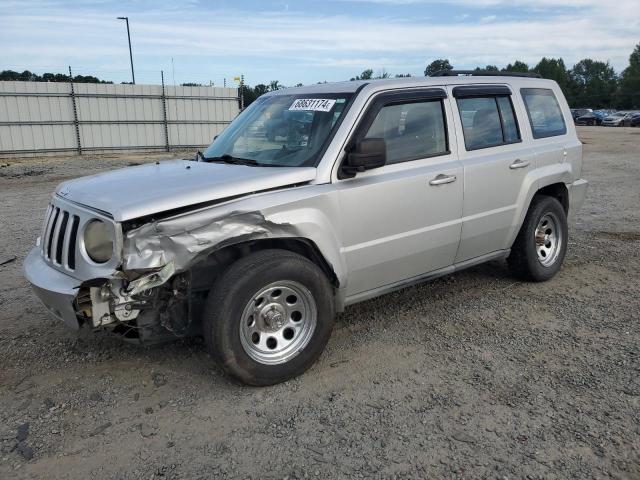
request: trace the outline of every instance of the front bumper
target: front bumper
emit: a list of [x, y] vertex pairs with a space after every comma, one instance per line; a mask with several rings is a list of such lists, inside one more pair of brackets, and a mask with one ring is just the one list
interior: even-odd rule
[[69, 327], [75, 330], [80, 328], [74, 305], [81, 281], [60, 272], [50, 267], [41, 257], [40, 249], [36, 247], [31, 250], [24, 262], [23, 268], [25, 276], [33, 288], [38, 297], [53, 316], [62, 321]]
[[574, 215], [578, 211], [579, 211], [583, 204], [586, 196], [586, 192], [588, 187], [588, 181], [583, 179], [579, 179], [568, 185], [569, 197], [569, 211], [570, 215]]

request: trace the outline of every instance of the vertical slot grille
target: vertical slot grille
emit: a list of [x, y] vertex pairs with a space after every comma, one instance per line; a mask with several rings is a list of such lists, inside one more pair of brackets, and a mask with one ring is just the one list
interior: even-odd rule
[[47, 259], [51, 259], [51, 257], [53, 242], [55, 236], [55, 232], [58, 218], [60, 210], [59, 208], [54, 208], [53, 217], [48, 227], [47, 235], [46, 254]]
[[62, 217], [59, 228], [57, 229], [58, 233], [56, 240], [55, 260], [57, 264], [62, 264], [62, 255], [65, 237], [66, 235], [67, 227], [69, 216], [68, 212], [64, 211], [62, 213]]
[[46, 258], [46, 249], [49, 229], [49, 225], [51, 221], [54, 209], [54, 208], [50, 203], [47, 208], [43, 225], [43, 229], [41, 237], [41, 247], [42, 253]]
[[67, 256], [68, 256], [67, 261], [68, 266], [71, 270], [75, 270], [75, 258], [77, 234], [78, 230], [79, 222], [79, 217], [73, 214], [71, 228], [69, 238]]
[[73, 272], [76, 268], [76, 246], [80, 220], [80, 216], [63, 209], [50, 204], [45, 215], [44, 228], [42, 236], [42, 251], [43, 257], [54, 265]]
[[92, 269], [93, 265], [86, 265], [82, 255], [78, 252], [78, 242], [82, 234], [81, 226], [95, 217], [93, 213], [75, 210], [73, 206], [68, 206], [63, 202], [58, 203], [54, 198], [45, 212], [40, 239], [40, 250], [43, 260], [48, 263], [51, 268], [67, 273], [76, 272], [83, 274], [87, 268]]

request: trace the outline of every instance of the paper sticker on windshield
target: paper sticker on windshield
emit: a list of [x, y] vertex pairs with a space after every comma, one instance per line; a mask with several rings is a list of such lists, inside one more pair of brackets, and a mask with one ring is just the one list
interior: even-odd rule
[[288, 110], [293, 111], [311, 111], [330, 112], [336, 102], [336, 99], [296, 99]]

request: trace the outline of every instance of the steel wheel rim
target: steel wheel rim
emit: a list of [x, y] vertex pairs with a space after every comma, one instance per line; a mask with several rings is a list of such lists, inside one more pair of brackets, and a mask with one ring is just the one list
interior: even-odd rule
[[561, 250], [563, 240], [558, 217], [553, 212], [547, 212], [541, 218], [538, 223], [535, 233], [535, 243], [538, 260], [543, 266], [548, 267], [554, 264], [558, 258]]
[[246, 354], [256, 362], [267, 365], [273, 365], [285, 363], [294, 357], [308, 345], [315, 330], [317, 322], [317, 310], [316, 303], [310, 291], [298, 282], [287, 280], [272, 283], [264, 287], [254, 294], [243, 310], [239, 329], [241, 344]]

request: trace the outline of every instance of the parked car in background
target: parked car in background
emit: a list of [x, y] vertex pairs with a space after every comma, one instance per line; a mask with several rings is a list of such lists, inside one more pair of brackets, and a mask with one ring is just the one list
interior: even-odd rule
[[631, 112], [623, 119], [622, 126], [631, 127], [636, 127], [640, 126], [640, 112]]
[[605, 117], [602, 121], [602, 126], [612, 126], [617, 127], [622, 126], [624, 120], [630, 112], [619, 111]]
[[[273, 91], [255, 100], [196, 159], [156, 162], [67, 181], [52, 194], [40, 235], [24, 264], [26, 277], [51, 314], [74, 329], [108, 330], [130, 341], [153, 343], [194, 335], [203, 336], [210, 354], [227, 373], [250, 385], [271, 385], [305, 372], [319, 357], [331, 335], [335, 314], [350, 305], [492, 260], [505, 259], [516, 277], [535, 282], [550, 280], [560, 269], [569, 243], [567, 216], [581, 208], [588, 184], [582, 177], [582, 147], [562, 91], [555, 81], [504, 74], [499, 76], [423, 77], [324, 84]], [[270, 138], [255, 136], [262, 129], [270, 130]], [[539, 300], [541, 289], [530, 288], [531, 296]]]
[[600, 125], [602, 121], [602, 117], [600, 117], [594, 112], [590, 112], [586, 114], [574, 119], [575, 125], [584, 125], [591, 126]]
[[600, 126], [604, 118], [614, 113], [612, 110], [595, 110], [590, 112], [575, 119], [575, 125], [583, 125]]
[[589, 108], [579, 108], [577, 109], [571, 109], [571, 110], [572, 117], [575, 123], [576, 119], [582, 116], [593, 112], [593, 110]]

